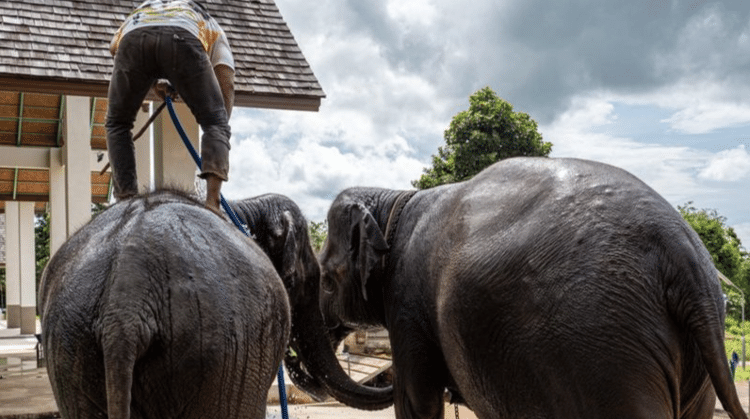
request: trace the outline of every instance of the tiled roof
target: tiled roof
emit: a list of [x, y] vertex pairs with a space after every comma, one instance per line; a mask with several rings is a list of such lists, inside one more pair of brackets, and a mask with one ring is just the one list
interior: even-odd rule
[[[113, 61], [108, 49], [111, 37], [127, 15], [141, 1], [97, 0], [0, 0], [0, 90], [74, 94], [105, 98]], [[223, 27], [230, 41], [236, 64], [235, 88], [236, 106], [253, 106], [311, 110], [317, 110], [324, 93], [273, 0], [202, 0], [210, 12]]]

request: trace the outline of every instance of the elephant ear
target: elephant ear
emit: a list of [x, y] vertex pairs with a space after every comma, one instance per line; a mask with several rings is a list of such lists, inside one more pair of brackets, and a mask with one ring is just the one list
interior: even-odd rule
[[362, 294], [366, 302], [368, 298], [366, 289], [367, 281], [380, 262], [380, 258], [387, 252], [388, 246], [376, 221], [367, 208], [363, 204], [359, 203], [353, 207], [352, 216], [352, 233], [351, 237], [354, 239], [359, 238], [358, 243], [351, 243], [359, 266]]
[[[289, 278], [293, 281], [297, 274], [298, 247], [296, 234], [294, 226], [294, 219], [289, 211], [284, 211], [281, 220], [281, 226], [275, 233], [282, 242], [281, 265], [280, 263], [282, 278]], [[295, 283], [287, 284], [290, 288], [290, 290], [294, 289]]]

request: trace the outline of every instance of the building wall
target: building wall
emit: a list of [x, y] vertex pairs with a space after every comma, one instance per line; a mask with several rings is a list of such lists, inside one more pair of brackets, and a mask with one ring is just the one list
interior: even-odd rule
[[0, 214], [0, 264], [5, 265], [6, 258], [5, 257], [5, 213]]

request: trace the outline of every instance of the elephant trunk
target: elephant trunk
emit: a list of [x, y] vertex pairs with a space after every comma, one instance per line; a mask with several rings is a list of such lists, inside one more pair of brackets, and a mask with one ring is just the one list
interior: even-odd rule
[[360, 385], [354, 381], [345, 373], [334, 352], [334, 348], [324, 323], [316, 301], [310, 301], [306, 310], [301, 310], [295, 306], [292, 322], [292, 334], [291, 345], [299, 359], [291, 363], [286, 362], [292, 376], [296, 376], [295, 381], [301, 380], [300, 385], [314, 397], [320, 397], [322, 388], [339, 401], [354, 408], [366, 410], [377, 410], [386, 408], [393, 404], [393, 387], [377, 388]]

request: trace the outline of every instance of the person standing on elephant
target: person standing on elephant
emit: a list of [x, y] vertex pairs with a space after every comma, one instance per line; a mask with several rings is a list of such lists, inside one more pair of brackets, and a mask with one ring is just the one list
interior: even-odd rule
[[106, 123], [108, 152], [113, 173], [114, 195], [117, 200], [127, 199], [137, 194], [138, 189], [133, 141], [131, 132], [137, 112], [151, 87], [160, 98], [171, 95], [170, 84], [188, 105], [203, 131], [201, 149], [202, 165], [200, 177], [207, 181], [206, 206], [220, 215], [220, 191], [223, 182], [228, 180], [228, 159], [231, 131], [228, 123], [234, 100], [234, 60], [226, 34], [201, 4], [192, 0], [146, 0], [131, 13], [114, 35], [110, 45], [110, 51], [114, 57], [114, 67], [108, 94], [108, 110]]

